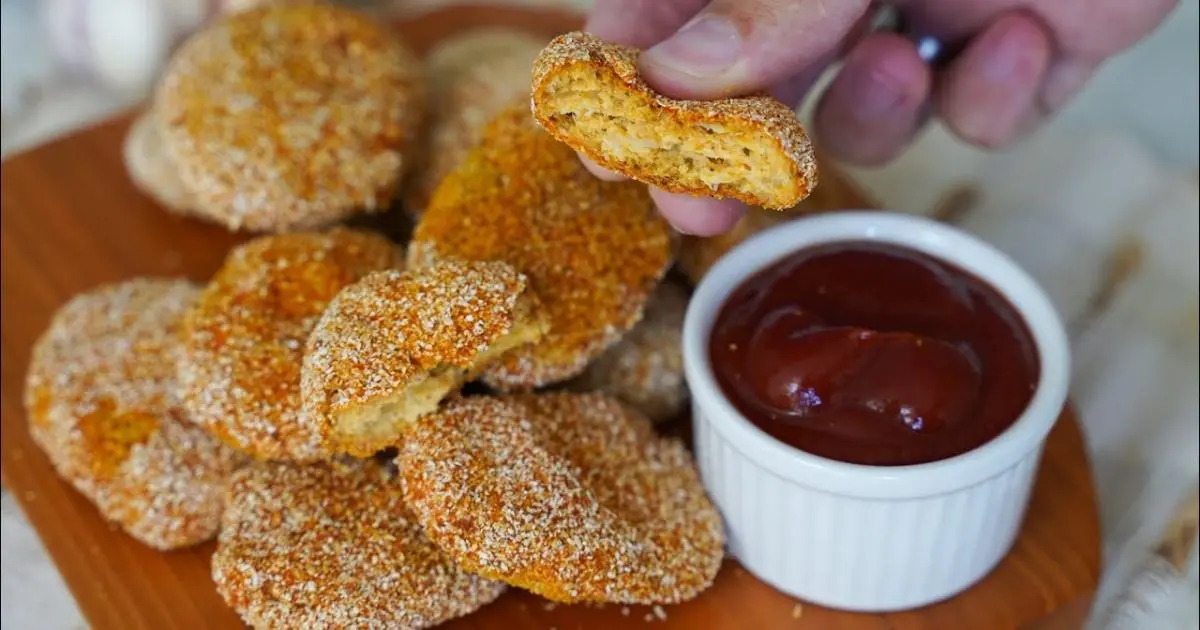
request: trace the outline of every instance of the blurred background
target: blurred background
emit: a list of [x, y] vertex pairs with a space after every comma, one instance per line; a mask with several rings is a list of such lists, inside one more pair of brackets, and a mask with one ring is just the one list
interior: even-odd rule
[[[3, 155], [18, 150], [141, 101], [174, 43], [200, 23], [213, 6], [246, 4], [249, 0], [0, 0], [2, 11], [2, 79]], [[1173, 15], [1153, 36], [1109, 64], [1078, 99], [1060, 115], [1062, 125], [1120, 130], [1136, 136], [1162, 158], [1195, 168], [1200, 158], [1196, 140], [1200, 129], [1196, 113], [1200, 102], [1200, 37], [1196, 28], [1200, 15], [1200, 0], [1183, 0]], [[430, 7], [466, 3], [449, 0], [345, 0], [349, 3], [394, 12], [426, 10]], [[506, 4], [586, 8], [591, 0], [506, 0]]]
[[[896, 162], [878, 169], [846, 169], [871, 197], [892, 210], [945, 217], [985, 238], [1017, 259], [1045, 286], [1070, 327], [1076, 356], [1073, 395], [1086, 429], [1101, 504], [1106, 569], [1093, 626], [1115, 628], [1105, 611], [1123, 607], [1141, 615], [1126, 628], [1198, 627], [1196, 564], [1195, 487], [1200, 461], [1200, 344], [1197, 340], [1197, 288], [1200, 272], [1197, 168], [1200, 163], [1200, 0], [1183, 0], [1164, 25], [1136, 47], [1107, 64], [1087, 88], [1040, 133], [1005, 152], [988, 154], [963, 144], [935, 124]], [[239, 6], [253, 0], [0, 0], [0, 151], [6, 157], [137, 105], [145, 99], [172, 47], [216, 9]], [[68, 593], [11, 499], [3, 502], [3, 628], [84, 628]], [[1146, 570], [1172, 536], [1179, 538], [1171, 554], [1185, 557], [1166, 582], [1145, 583]], [[445, 0], [359, 0], [349, 3], [397, 14], [462, 3]], [[589, 0], [508, 0], [507, 4], [586, 9]]]

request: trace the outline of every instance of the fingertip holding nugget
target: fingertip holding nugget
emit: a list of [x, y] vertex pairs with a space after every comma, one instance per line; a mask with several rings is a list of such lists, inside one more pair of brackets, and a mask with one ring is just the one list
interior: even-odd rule
[[528, 276], [533, 291], [541, 300], [551, 328], [541, 341], [510, 353], [481, 376], [488, 385], [505, 390], [534, 388], [578, 376], [588, 362], [604, 351], [640, 319], [644, 302], [672, 262], [672, 231], [658, 214], [644, 186], [634, 182], [604, 183], [589, 174], [569, 149], [535, 126], [524, 99], [511, 104], [487, 126], [480, 143], [442, 183], [414, 231], [408, 261], [415, 268], [446, 258], [506, 261]]
[[[848, 209], [857, 209], [864, 204], [849, 183], [835, 172], [824, 179], [822, 185], [814, 190], [812, 194], [793, 207], [781, 212], [750, 208], [729, 231], [722, 234], [705, 237], [685, 235], [681, 237], [677, 251], [677, 267], [693, 285], [697, 285], [710, 268], [726, 253], [755, 234], [785, 222], [811, 214]], [[826, 156], [818, 155], [822, 162]]]
[[750, 205], [776, 209], [789, 208], [803, 199], [817, 185], [817, 166], [810, 140], [792, 108], [767, 95], [700, 101], [671, 99], [657, 93], [640, 76], [637, 63], [638, 49], [612, 44], [588, 33], [574, 32], [557, 37], [540, 54], [533, 68], [532, 110], [539, 123], [555, 137], [604, 167], [670, 192], [738, 200]]
[[678, 603], [695, 597], [712, 583], [724, 556], [724, 535], [720, 517], [704, 491], [690, 455], [679, 441], [657, 436], [646, 418], [606, 395], [559, 393], [460, 398], [418, 421], [405, 439], [398, 458], [407, 500], [431, 540], [464, 569], [526, 589], [555, 601], [659, 604]]
[[323, 1], [269, 5], [223, 16], [188, 39], [173, 56], [156, 91], [159, 133], [199, 214], [234, 230], [278, 232], [321, 227], [359, 212], [383, 211], [390, 205], [411, 158], [412, 145], [425, 112], [425, 87], [421, 64], [384, 24], [356, 11]]
[[105, 518], [120, 525], [126, 532], [151, 547], [166, 550], [198, 544], [216, 535], [223, 506], [223, 489], [229, 475], [242, 464], [243, 458], [189, 422], [176, 394], [175, 363], [182, 348], [177, 335], [182, 317], [200, 291], [188, 281], [171, 279], [136, 279], [83, 292], [60, 308], [34, 347], [24, 395], [31, 437], [46, 454], [57, 472], [91, 501]]
[[260, 237], [233, 249], [186, 317], [183, 330], [185, 351], [179, 366], [184, 404], [194, 420], [226, 443], [257, 458], [310, 461], [328, 457], [317, 423], [303, 414], [301, 404], [301, 370], [305, 345], [311, 332], [328, 305], [342, 289], [372, 272], [396, 268], [399, 264], [400, 249], [379, 234], [336, 227], [328, 232], [297, 233]]
[[505, 585], [472, 575], [458, 568], [425, 537], [403, 500], [400, 484], [382, 465], [370, 460], [312, 464], [258, 463], [237, 474], [229, 485], [227, 511], [212, 563], [212, 576], [222, 597], [252, 628], [393, 628], [411, 630], [427, 628], [470, 613], [498, 598]]
[[320, 425], [323, 438], [333, 452], [365, 457], [397, 443], [403, 432], [419, 417], [434, 410], [443, 399], [456, 392], [467, 380], [511, 351], [541, 339], [547, 327], [537, 298], [528, 291], [527, 278], [505, 262], [469, 262], [446, 260], [416, 270], [377, 272], [344, 289], [332, 302], [310, 336], [302, 370], [301, 392], [306, 415]]

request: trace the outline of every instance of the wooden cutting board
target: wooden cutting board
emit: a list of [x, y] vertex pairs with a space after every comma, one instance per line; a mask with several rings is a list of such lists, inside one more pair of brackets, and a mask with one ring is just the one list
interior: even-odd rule
[[[30, 441], [20, 398], [31, 346], [56, 308], [77, 292], [137, 275], [183, 275], [202, 282], [217, 268], [229, 247], [245, 238], [208, 225], [169, 215], [135, 190], [124, 172], [120, 148], [131, 117], [125, 116], [15, 157], [3, 164], [0, 245], [1, 322], [2, 481], [28, 515], [91, 625], [98, 629], [238, 628], [242, 623], [217, 594], [208, 576], [212, 545], [164, 554], [144, 547], [103, 521], [87, 501], [56, 477], [42, 453]], [[583, 630], [649, 626], [684, 629], [776, 630], [787, 629], [1079, 628], [1100, 576], [1100, 550], [1097, 507], [1089, 465], [1077, 421], [1068, 410], [1050, 436], [1024, 529], [1012, 552], [993, 573], [961, 596], [920, 610], [884, 615], [849, 614], [799, 603], [755, 579], [730, 559], [713, 587], [692, 603], [661, 608], [609, 606], [555, 606], [527, 593], [512, 591], [490, 607], [442, 627], [460, 630]], [[456, 7], [405, 21], [397, 27], [421, 51], [450, 34], [479, 25], [507, 25], [550, 35], [579, 26], [578, 16], [491, 7]], [[849, 206], [868, 207], [862, 198], [846, 201]]]

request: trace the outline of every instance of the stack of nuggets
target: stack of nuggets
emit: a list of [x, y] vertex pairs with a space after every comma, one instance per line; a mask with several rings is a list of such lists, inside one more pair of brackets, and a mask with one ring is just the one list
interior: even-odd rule
[[[688, 292], [667, 276], [675, 240], [638, 182], [610, 183], [592, 179], [566, 146], [538, 127], [528, 107], [535, 39], [502, 31], [474, 32], [443, 46], [427, 67], [445, 70], [431, 97], [445, 102], [428, 138], [417, 142], [410, 128], [425, 107], [403, 47], [345, 8], [308, 4], [252, 10], [225, 18], [184, 46], [161, 86], [157, 103], [129, 139], [129, 154], [164, 152], [172, 169], [153, 171], [143, 159], [134, 178], [156, 193], [162, 203], [237, 227], [296, 233], [263, 236], [236, 247], [204, 288], [178, 280], [137, 279], [84, 294], [62, 308], [36, 348], [26, 396], [31, 432], [60, 472], [129, 533], [160, 549], [184, 546], [219, 536], [212, 574], [224, 599], [254, 628], [374, 626], [423, 629], [486, 606], [511, 585], [563, 602], [680, 603], [709, 587], [723, 561], [724, 529], [683, 443], [657, 434], [651, 424], [677, 415], [686, 400], [678, 342]], [[407, 196], [421, 201], [413, 241], [402, 246], [363, 229], [304, 229], [374, 208], [401, 183], [402, 161], [416, 164]], [[223, 81], [245, 81], [263, 59], [276, 65], [270, 85], [297, 93], [247, 116]], [[263, 140], [254, 135], [276, 123], [308, 124], [326, 101], [333, 132], [300, 147], [292, 136]], [[328, 170], [344, 152], [368, 159], [364, 170], [344, 176]], [[561, 58], [561, 41], [543, 53], [541, 81], [552, 75], [545, 57]], [[411, 146], [445, 149], [445, 158], [412, 157]], [[218, 60], [234, 64], [228, 77], [213, 78]], [[371, 81], [346, 76], [346, 68], [370, 69]], [[371, 103], [335, 114], [352, 96]], [[600, 97], [621, 96], [626, 87], [608, 85]], [[542, 107], [563, 106], [543, 92]], [[311, 46], [310, 50], [280, 53], [283, 46]], [[464, 393], [471, 381], [485, 393]]]

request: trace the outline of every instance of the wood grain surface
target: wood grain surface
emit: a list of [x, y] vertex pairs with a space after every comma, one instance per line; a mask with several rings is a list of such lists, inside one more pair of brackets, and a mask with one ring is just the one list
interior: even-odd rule
[[[129, 121], [128, 115], [10, 159], [2, 167], [0, 228], [0, 332], [3, 483], [13, 494], [40, 535], [91, 625], [98, 629], [237, 628], [242, 624], [215, 592], [208, 573], [212, 545], [170, 553], [153, 552], [104, 522], [87, 501], [55, 477], [49, 464], [28, 436], [21, 401], [22, 384], [32, 344], [47, 324], [52, 312], [72, 295], [100, 284], [140, 275], [182, 275], [202, 282], [217, 268], [230, 245], [245, 239], [208, 225], [167, 214], [135, 190], [123, 170], [121, 146]], [[694, 602], [665, 608], [555, 606], [523, 592], [512, 592], [478, 613], [443, 626], [460, 630], [560, 630], [641, 627], [765, 630], [790, 629], [1079, 628], [1100, 573], [1100, 538], [1096, 503], [1089, 465], [1077, 421], [1068, 410], [1050, 436], [1026, 523], [1012, 553], [983, 581], [956, 598], [915, 611], [883, 615], [848, 614], [796, 602], [753, 578], [730, 559], [713, 587]], [[475, 26], [507, 25], [549, 34], [577, 27], [579, 18], [564, 14], [489, 7], [456, 7], [406, 21], [398, 26], [414, 47], [422, 50], [446, 35]]]

